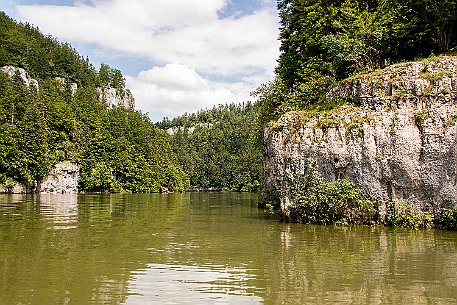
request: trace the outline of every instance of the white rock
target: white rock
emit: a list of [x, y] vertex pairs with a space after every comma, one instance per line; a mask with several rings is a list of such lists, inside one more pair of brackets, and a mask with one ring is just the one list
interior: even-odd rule
[[409, 63], [392, 66], [380, 71], [343, 82], [328, 93], [327, 101], [344, 98], [359, 102], [361, 107], [345, 106], [333, 115], [321, 114], [296, 126], [300, 119], [300, 113], [288, 113], [264, 130], [264, 169], [263, 188], [265, 193], [278, 189], [283, 195], [281, 199], [282, 208], [286, 215], [291, 203], [290, 188], [296, 175], [305, 173], [307, 161], [315, 161], [317, 174], [330, 181], [342, 178], [352, 181], [368, 198], [382, 200], [403, 200], [412, 204], [414, 209], [436, 211], [442, 208], [457, 206], [457, 69], [457, 57], [442, 57], [434, 61]]
[[20, 78], [23, 80], [24, 84], [28, 89], [32, 86], [36, 88], [38, 90], [39, 88], [38, 81], [30, 77], [28, 73], [22, 68], [20, 68], [12, 66], [5, 66], [0, 68], [0, 72], [1, 71], [7, 74], [11, 77], [12, 77], [17, 73], [18, 73]]
[[79, 165], [67, 161], [60, 163], [56, 164], [51, 170], [49, 174], [41, 181], [37, 185], [35, 192], [38, 193], [77, 193], [78, 189]]
[[130, 109], [134, 109], [135, 105], [135, 101], [132, 93], [128, 89], [124, 91], [122, 97], [119, 93], [115, 88], [111, 87], [104, 87], [96, 89], [99, 94], [99, 100], [105, 103], [110, 107], [115, 106], [122, 106]]

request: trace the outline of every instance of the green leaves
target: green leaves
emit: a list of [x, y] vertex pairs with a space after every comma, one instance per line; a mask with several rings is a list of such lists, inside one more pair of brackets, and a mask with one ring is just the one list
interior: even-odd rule
[[188, 175], [192, 186], [200, 188], [215, 187], [223, 187], [236, 191], [254, 191], [258, 189], [260, 180], [262, 155], [260, 138], [261, 132], [258, 128], [257, 117], [257, 108], [250, 103], [242, 105], [233, 104], [216, 106], [212, 109], [201, 111], [195, 114], [184, 115], [173, 120], [165, 119], [156, 125], [164, 129], [172, 129], [175, 133], [170, 137], [173, 149], [181, 166]]
[[188, 179], [186, 175], [178, 164], [168, 142], [166, 134], [158, 130], [149, 119], [138, 112], [121, 107], [115, 107], [111, 109], [99, 110], [91, 116], [95, 122], [87, 129], [88, 133], [87, 138], [81, 149], [81, 164], [82, 172], [80, 184], [81, 189], [91, 191], [142, 192], [159, 192], [162, 185], [173, 191], [182, 191], [188, 187]]
[[360, 72], [372, 70], [395, 62], [428, 56], [433, 53], [446, 52], [457, 46], [457, 2], [453, 0], [393, 0], [389, 1], [379, 0], [278, 0], [278, 7], [281, 24], [280, 35], [281, 51], [276, 70], [277, 80], [260, 88], [256, 93], [260, 91], [261, 115], [264, 120], [273, 120], [288, 111], [321, 102], [325, 94], [334, 83]]
[[307, 169], [305, 175], [296, 177], [290, 191], [293, 205], [290, 209], [290, 216], [293, 221], [299, 221], [304, 223], [327, 224], [343, 223], [346, 224], [351, 223], [370, 224], [377, 220], [377, 209], [374, 202], [363, 199], [359, 191], [354, 184], [344, 179], [340, 179], [334, 182], [328, 182], [321, 178], [316, 176], [315, 170], [312, 163], [308, 163]]
[[34, 28], [28, 24], [17, 23], [0, 11], [0, 66], [11, 65], [24, 68], [34, 78], [43, 80], [48, 78], [61, 77], [65, 77], [81, 86], [95, 81], [97, 73], [93, 66], [81, 56], [68, 43], [61, 43], [50, 36], [46, 36], [41, 33], [38, 28]]
[[[11, 65], [25, 68], [30, 75], [39, 81], [39, 89], [25, 87], [19, 75], [14, 75], [11, 79], [6, 73], [0, 73], [0, 182], [11, 179], [29, 186], [46, 175], [54, 164], [66, 160], [78, 163], [81, 167], [80, 189], [87, 191], [95, 191], [158, 192], [162, 186], [175, 191], [183, 191], [188, 185], [188, 177], [182, 170], [173, 153], [165, 133], [159, 131], [147, 117], [138, 112], [122, 107], [109, 108], [99, 100], [97, 86], [112, 86], [121, 96], [125, 91], [125, 81], [121, 71], [102, 64], [99, 73], [67, 43], [61, 43], [51, 37], [42, 35], [38, 29], [26, 24], [17, 24], [0, 11], [0, 66]], [[75, 93], [70, 88], [72, 82], [76, 82], [79, 86]]]
[[106, 163], [102, 161], [95, 164], [90, 173], [83, 181], [85, 188], [90, 191], [110, 191], [112, 188], [112, 184], [114, 179], [112, 179], [112, 172], [110, 167]]

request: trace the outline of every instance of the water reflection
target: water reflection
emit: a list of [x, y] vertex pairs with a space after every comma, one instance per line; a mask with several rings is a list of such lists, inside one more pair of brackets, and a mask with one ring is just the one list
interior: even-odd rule
[[0, 208], [2, 208], [9, 205], [14, 204], [22, 203], [26, 201], [28, 195], [24, 194], [0, 194]]
[[262, 304], [262, 300], [251, 292], [257, 288], [248, 285], [247, 282], [252, 277], [243, 268], [226, 268], [222, 266], [192, 266], [157, 264], [151, 264], [145, 269], [136, 271], [132, 277], [129, 284], [129, 295], [125, 303], [127, 305], [152, 303], [159, 304]]
[[[332, 227], [288, 225], [289, 227], [275, 233], [282, 246], [278, 252], [271, 252], [271, 261], [276, 263], [267, 264], [264, 269], [266, 281], [266, 289], [265, 304], [425, 304], [453, 304], [457, 302], [456, 270], [456, 234], [452, 232], [394, 230], [382, 228], [352, 227], [344, 228]], [[452, 246], [445, 241], [452, 240]]]
[[38, 194], [35, 200], [39, 208], [40, 214], [49, 219], [53, 224], [52, 229], [72, 229], [77, 228], [78, 216], [78, 194]]
[[456, 232], [392, 230], [384, 228], [315, 226], [281, 223], [268, 218], [256, 208], [256, 196], [251, 194], [198, 194], [82, 195], [0, 196], [0, 304], [211, 304], [406, 304], [457, 304], [457, 236]]

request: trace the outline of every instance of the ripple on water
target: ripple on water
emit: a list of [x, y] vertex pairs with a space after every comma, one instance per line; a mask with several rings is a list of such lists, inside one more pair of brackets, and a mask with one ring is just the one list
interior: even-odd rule
[[167, 304], [263, 304], [262, 299], [254, 295], [256, 288], [249, 285], [248, 282], [254, 276], [249, 274], [246, 269], [240, 268], [227, 268], [223, 266], [193, 266], [158, 264], [149, 264], [148, 268], [135, 272], [132, 276], [129, 283], [129, 295], [125, 304], [129, 305], [150, 303]]

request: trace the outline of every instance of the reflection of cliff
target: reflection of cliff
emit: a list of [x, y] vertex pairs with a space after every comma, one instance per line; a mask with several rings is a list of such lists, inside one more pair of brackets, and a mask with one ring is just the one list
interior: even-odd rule
[[[142, 259], [135, 259], [135, 255], [130, 255], [138, 249], [129, 243], [130, 238], [121, 240], [111, 225], [115, 226], [115, 222], [110, 216], [109, 196], [107, 202], [100, 201], [100, 196], [79, 196], [72, 194], [63, 195], [40, 195], [35, 202], [32, 196], [21, 202], [0, 204], [0, 263], [0, 304], [120, 304], [124, 302], [127, 289], [127, 284], [131, 271], [144, 267]], [[132, 230], [125, 233], [133, 235]], [[6, 221], [13, 217], [14, 221]]]
[[76, 228], [78, 220], [77, 198], [78, 198], [76, 194], [40, 194], [36, 196], [36, 202], [39, 207], [40, 212], [42, 216], [48, 218], [50, 222], [52, 222], [55, 224], [54, 229], [67, 229]]
[[138, 304], [140, 299], [145, 304], [153, 292], [165, 297], [177, 292], [176, 302], [196, 295], [202, 300], [210, 296], [220, 300], [234, 300], [234, 304], [252, 303], [277, 304], [405, 304], [457, 303], [457, 236], [451, 232], [431, 231], [397, 231], [380, 228], [358, 227], [334, 227], [288, 224], [264, 219], [256, 208], [256, 195], [224, 193], [220, 194], [163, 194], [111, 195], [41, 195], [35, 202], [32, 196], [22, 197], [0, 196], [0, 304]]
[[[449, 255], [446, 249], [452, 248], [454, 254], [457, 241], [452, 235], [452, 242], [444, 243], [441, 234], [450, 234], [445, 232], [394, 232], [389, 230], [360, 227], [345, 228], [316, 226], [302, 226], [286, 225], [286, 227], [271, 232], [278, 245], [287, 243], [290, 247], [282, 247], [277, 251], [271, 251], [270, 263], [265, 265], [266, 291], [265, 304], [430, 304], [431, 300], [446, 300], [446, 303], [457, 301], [457, 287], [454, 279], [456, 254]], [[449, 278], [449, 281], [442, 282], [442, 278]]]

